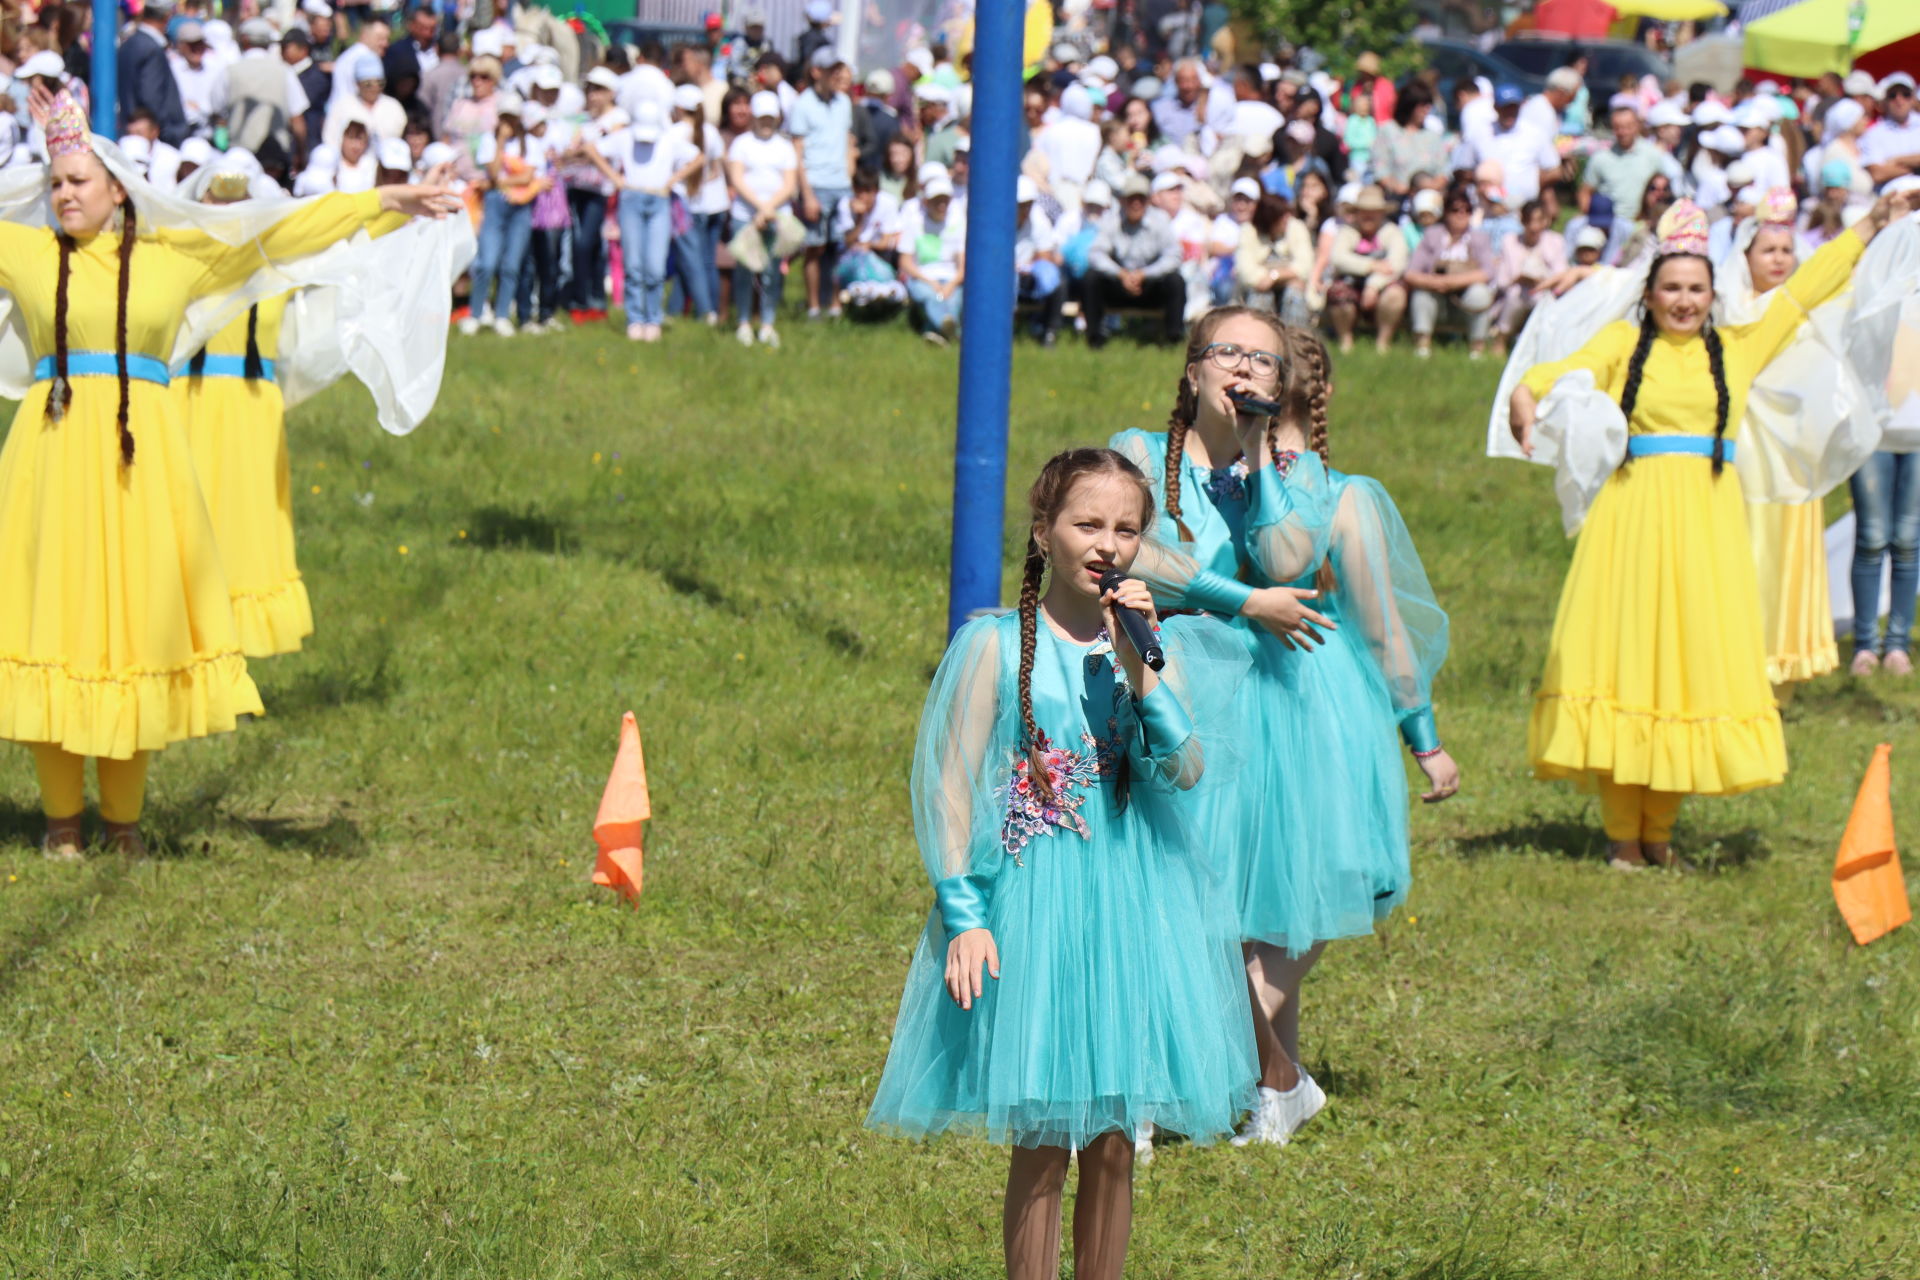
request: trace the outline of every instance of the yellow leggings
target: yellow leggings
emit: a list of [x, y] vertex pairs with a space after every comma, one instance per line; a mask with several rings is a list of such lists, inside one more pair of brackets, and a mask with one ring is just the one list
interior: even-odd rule
[[[85, 757], [70, 753], [51, 743], [32, 743], [45, 817], [58, 821], [79, 817], [85, 806]], [[100, 815], [106, 822], [129, 826], [140, 821], [149, 755], [143, 751], [126, 760], [96, 758], [100, 795]]]
[[1620, 784], [1602, 778], [1599, 785], [1604, 830], [1609, 840], [1663, 843], [1668, 841], [1684, 797], [1682, 793], [1655, 791], [1643, 785]]

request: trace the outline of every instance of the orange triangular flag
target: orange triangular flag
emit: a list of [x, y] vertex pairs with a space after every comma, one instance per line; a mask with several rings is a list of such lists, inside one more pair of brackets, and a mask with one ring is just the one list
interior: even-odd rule
[[1911, 914], [1895, 842], [1890, 792], [1890, 745], [1878, 744], [1858, 793], [1836, 857], [1832, 880], [1835, 900], [1857, 943], [1863, 946], [1911, 920]]
[[636, 904], [642, 888], [642, 830], [644, 821], [650, 817], [650, 800], [640, 739], [634, 714], [624, 713], [617, 755], [594, 822], [593, 835], [599, 851], [591, 878], [594, 884], [612, 888]]

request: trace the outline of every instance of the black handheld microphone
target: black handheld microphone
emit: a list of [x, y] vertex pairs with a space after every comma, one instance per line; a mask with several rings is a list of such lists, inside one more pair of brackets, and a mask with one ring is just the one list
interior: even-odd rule
[[[1116, 604], [1115, 613], [1130, 642], [1150, 669], [1156, 671], [1163, 670], [1165, 663], [1164, 651], [1145, 616], [1132, 608]], [[1115, 567], [1102, 575], [1099, 583], [1102, 593], [1116, 590], [1126, 579], [1126, 575]]]
[[1228, 392], [1230, 398], [1240, 412], [1252, 415], [1271, 417], [1282, 415], [1285, 411], [1284, 406], [1275, 401], [1265, 399], [1240, 387]]

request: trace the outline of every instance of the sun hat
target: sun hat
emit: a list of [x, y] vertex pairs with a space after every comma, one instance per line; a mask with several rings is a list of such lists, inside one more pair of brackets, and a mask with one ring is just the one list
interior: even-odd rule
[[1376, 184], [1369, 184], [1361, 189], [1354, 199], [1351, 207], [1356, 212], [1386, 212], [1391, 207], [1383, 189]]
[[1152, 191], [1152, 184], [1144, 174], [1130, 171], [1122, 181], [1118, 194], [1123, 199], [1149, 196]]

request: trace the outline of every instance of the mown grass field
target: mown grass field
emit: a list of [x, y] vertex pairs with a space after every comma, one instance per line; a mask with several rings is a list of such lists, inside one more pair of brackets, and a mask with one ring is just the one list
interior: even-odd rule
[[[308, 652], [255, 666], [271, 715], [237, 734], [168, 751], [153, 770], [149, 861], [43, 862], [28, 753], [0, 749], [0, 1275], [25, 1277], [972, 1278], [998, 1275], [1001, 1150], [957, 1141], [915, 1147], [861, 1128], [928, 893], [910, 840], [904, 772], [925, 683], [942, 649], [954, 360], [899, 333], [809, 329], [794, 321], [776, 355], [683, 327], [649, 350], [602, 331], [512, 340], [455, 338], [442, 407], [413, 439], [382, 437], [357, 387], [338, 387], [292, 421], [301, 548], [320, 628]], [[1335, 946], [1307, 986], [1303, 1049], [1332, 1106], [1288, 1149], [1168, 1148], [1140, 1178], [1132, 1276], [1356, 1280], [1705, 1277], [1859, 1280], [1920, 1275], [1920, 933], [1854, 948], [1826, 884], [1851, 795], [1875, 742], [1893, 741], [1899, 819], [1918, 835], [1920, 694], [1831, 676], [1790, 705], [1791, 779], [1777, 790], [1689, 808], [1678, 836], [1699, 874], [1626, 877], [1604, 869], [1590, 801], [1527, 776], [1523, 724], [1567, 555], [1545, 472], [1479, 456], [1494, 371], [1446, 350], [1430, 364], [1359, 354], [1340, 365], [1335, 462], [1379, 476], [1399, 499], [1455, 626], [1439, 696], [1442, 727], [1467, 776], [1458, 801], [1417, 812], [1412, 904], [1375, 939]], [[1053, 449], [1165, 420], [1179, 357], [1127, 345], [1018, 350], [1010, 486], [1015, 497]], [[588, 884], [591, 816], [626, 708], [639, 713], [654, 792], [646, 899], [634, 912]]]

